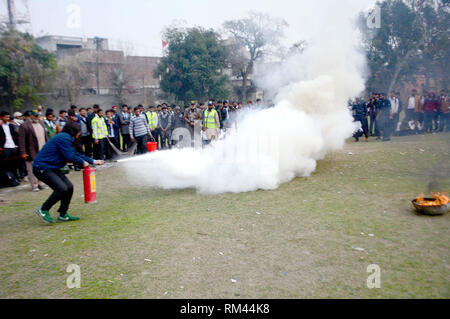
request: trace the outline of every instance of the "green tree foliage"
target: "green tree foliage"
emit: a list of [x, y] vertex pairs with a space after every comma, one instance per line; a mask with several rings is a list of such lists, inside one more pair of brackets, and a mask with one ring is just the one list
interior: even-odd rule
[[207, 30], [200, 28], [181, 29], [177, 28], [170, 28], [165, 31], [165, 37], [169, 43], [168, 49], [165, 55], [161, 60], [156, 71], [156, 76], [161, 76], [161, 86], [162, 90], [173, 95], [179, 101], [199, 100], [213, 97], [218, 98], [226, 98], [229, 93], [226, 88], [227, 76], [222, 74], [222, 70], [226, 65], [226, 48], [220, 43], [218, 34], [211, 30]]
[[388, 0], [378, 3], [381, 9], [381, 29], [368, 29], [365, 22], [365, 16], [361, 16], [361, 23], [365, 36], [364, 42], [371, 74], [368, 80], [367, 86], [369, 91], [378, 90], [388, 91], [397, 89], [401, 79], [425, 70], [432, 70], [434, 77], [438, 79], [445, 88], [448, 84], [450, 42], [448, 34], [450, 19], [448, 1], [438, 0]]
[[24, 106], [30, 107], [36, 106], [44, 101], [44, 97], [37, 94], [42, 91], [49, 76], [53, 74], [57, 67], [56, 59], [54, 55], [47, 52], [36, 44], [33, 37], [29, 34], [11, 30], [3, 30], [0, 34], [0, 96], [1, 106], [4, 107], [17, 110]]

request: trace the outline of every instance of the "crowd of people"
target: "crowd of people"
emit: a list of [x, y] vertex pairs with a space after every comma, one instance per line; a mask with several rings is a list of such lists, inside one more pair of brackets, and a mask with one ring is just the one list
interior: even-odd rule
[[[62, 132], [67, 123], [77, 123], [80, 127], [81, 133], [74, 143], [77, 152], [95, 160], [112, 160], [121, 153], [144, 154], [148, 152], [147, 144], [152, 141], [157, 143], [157, 149], [170, 149], [184, 138], [190, 139], [188, 146], [193, 145], [195, 135], [201, 136], [202, 146], [209, 144], [237, 124], [239, 112], [275, 106], [270, 100], [266, 105], [259, 99], [254, 103], [249, 100], [245, 106], [239, 102], [217, 101], [211, 100], [206, 103], [200, 103], [193, 101], [182, 109], [178, 106], [164, 103], [157, 106], [150, 106], [146, 108], [142, 105], [131, 107], [123, 104], [120, 111], [115, 105], [111, 109], [103, 110], [98, 104], [92, 107], [82, 108], [72, 105], [69, 110], [61, 110], [56, 115], [53, 109], [44, 109], [41, 105], [35, 110], [23, 113], [17, 112], [12, 115], [4, 110], [0, 115], [0, 164], [0, 187], [11, 187], [18, 186], [23, 180], [27, 180], [31, 185], [31, 189], [36, 192], [47, 187], [33, 173], [33, 162], [37, 155], [47, 142]], [[175, 136], [174, 131], [183, 127], [188, 134]], [[81, 171], [81, 166], [73, 162], [73, 168]]]
[[[47, 187], [33, 173], [33, 160], [48, 141], [62, 132], [67, 123], [78, 123], [81, 133], [74, 143], [76, 151], [86, 157], [101, 161], [112, 160], [123, 151], [128, 155], [148, 153], [148, 142], [156, 143], [158, 149], [169, 149], [180, 143], [182, 138], [189, 139], [183, 141], [183, 145], [193, 146], [195, 136], [201, 136], [201, 146], [207, 145], [223, 136], [230, 129], [237, 126], [238, 115], [242, 112], [275, 106], [272, 102], [264, 103], [259, 99], [254, 103], [250, 100], [244, 105], [239, 102], [217, 101], [211, 100], [206, 103], [200, 103], [193, 101], [182, 109], [178, 106], [165, 104], [145, 108], [142, 104], [132, 107], [123, 104], [120, 110], [115, 106], [104, 111], [98, 104], [92, 107], [82, 108], [72, 105], [69, 110], [60, 110], [57, 115], [52, 109], [44, 110], [41, 105], [35, 110], [23, 113], [17, 112], [12, 115], [4, 110], [0, 115], [0, 187], [17, 186], [24, 180], [28, 180], [33, 191], [38, 191]], [[450, 112], [448, 100], [448, 91], [443, 89], [437, 97], [434, 92], [424, 92], [420, 95], [414, 89], [403, 104], [399, 92], [391, 92], [388, 97], [385, 93], [371, 93], [370, 99], [357, 98], [349, 104], [354, 120], [361, 123], [361, 128], [354, 133], [355, 142], [365, 135], [366, 142], [372, 135], [378, 140], [389, 141], [392, 135], [402, 135], [441, 132], [450, 130]], [[73, 162], [73, 168], [78, 171], [83, 167]], [[178, 134], [181, 127], [186, 134]]]
[[392, 135], [402, 136], [402, 135], [444, 132], [450, 131], [450, 109], [447, 89], [442, 89], [438, 97], [434, 92], [425, 91], [421, 95], [414, 89], [403, 104], [401, 100], [399, 92], [391, 92], [388, 97], [385, 93], [371, 93], [370, 98], [366, 101], [361, 98], [356, 98], [354, 102], [350, 102], [350, 107], [353, 113], [354, 120], [361, 123], [361, 128], [355, 132], [354, 136], [356, 143], [364, 135], [367, 142], [370, 136], [374, 136], [378, 140], [389, 141]]

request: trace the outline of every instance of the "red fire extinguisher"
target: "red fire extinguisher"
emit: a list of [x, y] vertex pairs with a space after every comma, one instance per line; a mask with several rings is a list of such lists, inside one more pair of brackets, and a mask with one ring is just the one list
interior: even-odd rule
[[83, 172], [84, 190], [85, 203], [88, 204], [97, 202], [96, 185], [95, 169], [91, 167], [86, 167]]

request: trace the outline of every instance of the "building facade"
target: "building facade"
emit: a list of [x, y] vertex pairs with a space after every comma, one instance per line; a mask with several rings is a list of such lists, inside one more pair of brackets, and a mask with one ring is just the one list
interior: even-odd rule
[[105, 107], [123, 104], [142, 104], [147, 105], [159, 103], [163, 98], [168, 99], [160, 89], [160, 79], [153, 76], [161, 57], [125, 56], [124, 51], [110, 50], [108, 40], [98, 38], [84, 39], [75, 37], [57, 36], [45, 36], [36, 39], [37, 44], [46, 50], [55, 54], [61, 69], [60, 75], [61, 79], [48, 95], [48, 105], [56, 110], [65, 109], [72, 104], [83, 106], [91, 106], [95, 104], [104, 104]]

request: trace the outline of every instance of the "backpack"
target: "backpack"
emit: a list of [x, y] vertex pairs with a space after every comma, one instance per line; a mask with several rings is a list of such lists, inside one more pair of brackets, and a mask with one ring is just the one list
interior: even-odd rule
[[145, 119], [147, 123], [148, 124], [149, 124], [149, 120], [147, 116], [147, 112], [143, 112], [145, 113], [141, 113], [143, 114]]

